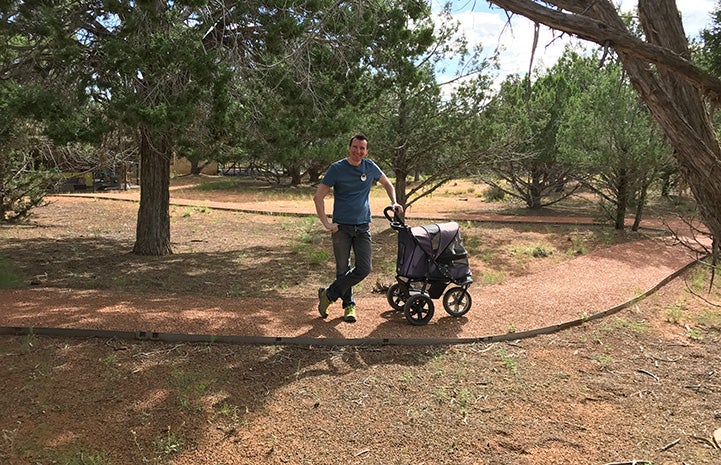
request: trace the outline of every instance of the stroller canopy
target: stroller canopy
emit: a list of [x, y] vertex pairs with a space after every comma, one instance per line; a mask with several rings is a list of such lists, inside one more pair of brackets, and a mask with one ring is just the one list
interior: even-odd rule
[[446, 223], [412, 227], [399, 231], [399, 242], [397, 266], [397, 273], [401, 276], [412, 278], [422, 278], [427, 277], [457, 281], [463, 281], [472, 274], [468, 265], [467, 252], [463, 245], [458, 225], [455, 221]]

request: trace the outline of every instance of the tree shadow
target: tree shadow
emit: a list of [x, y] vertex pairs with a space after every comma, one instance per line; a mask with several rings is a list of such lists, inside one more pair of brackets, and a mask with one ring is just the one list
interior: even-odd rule
[[71, 238], [7, 239], [0, 246], [0, 254], [13, 261], [15, 271], [23, 276], [29, 284], [76, 289], [102, 289], [143, 293], [158, 293], [170, 295], [195, 294], [218, 297], [262, 296], [269, 298], [279, 298], [278, 288], [307, 285], [309, 275], [303, 270], [309, 266], [300, 254], [291, 248], [273, 248], [250, 245], [234, 250], [179, 253], [163, 256], [140, 256], [127, 252], [133, 247], [128, 241], [100, 238]]

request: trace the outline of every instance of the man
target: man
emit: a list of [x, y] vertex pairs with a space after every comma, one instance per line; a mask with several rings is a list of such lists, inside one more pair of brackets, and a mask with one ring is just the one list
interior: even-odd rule
[[[369, 199], [371, 186], [377, 181], [384, 187], [395, 211], [401, 213], [404, 209], [397, 203], [394, 187], [387, 177], [373, 161], [365, 158], [368, 152], [366, 135], [357, 134], [350, 140], [347, 157], [332, 164], [327, 171], [314, 196], [314, 201], [317, 214], [324, 227], [332, 233], [333, 250], [336, 264], [336, 279], [327, 289], [321, 287], [318, 291], [318, 310], [322, 318], [326, 318], [329, 313], [328, 307], [333, 302], [341, 298], [344, 310], [344, 321], [351, 323], [356, 322], [356, 308], [352, 287], [362, 281], [372, 270], [372, 253], [370, 228], [371, 216]], [[334, 191], [334, 200], [332, 222], [327, 219], [324, 200], [332, 187]], [[355, 258], [354, 266], [350, 267], [351, 249]]]

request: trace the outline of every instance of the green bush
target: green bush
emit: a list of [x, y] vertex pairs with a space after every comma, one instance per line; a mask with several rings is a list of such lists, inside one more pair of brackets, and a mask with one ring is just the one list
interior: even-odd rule
[[33, 163], [30, 158], [14, 151], [0, 153], [0, 221], [8, 222], [19, 221], [27, 217], [33, 208], [42, 204], [50, 178], [49, 172], [42, 170], [37, 170], [32, 167]]
[[483, 197], [486, 202], [499, 202], [504, 200], [506, 194], [503, 190], [496, 186], [491, 186], [483, 191]]
[[23, 280], [21, 276], [16, 273], [11, 263], [5, 258], [0, 256], [0, 288], [4, 289], [17, 288], [22, 287]]

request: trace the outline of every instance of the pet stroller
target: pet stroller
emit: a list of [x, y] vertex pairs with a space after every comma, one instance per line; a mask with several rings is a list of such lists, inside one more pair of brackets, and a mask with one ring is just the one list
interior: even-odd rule
[[463, 246], [458, 224], [454, 222], [413, 227], [407, 226], [391, 207], [386, 207], [384, 214], [393, 229], [398, 232], [398, 252], [396, 266], [396, 282], [388, 288], [387, 297], [389, 303], [396, 311], [403, 311], [407, 321], [414, 325], [425, 325], [432, 319], [434, 312], [434, 304], [432, 299], [439, 299], [443, 294], [443, 305], [447, 313], [455, 317], [464, 316], [470, 309], [472, 301], [468, 288], [472, 281], [466, 250]]

